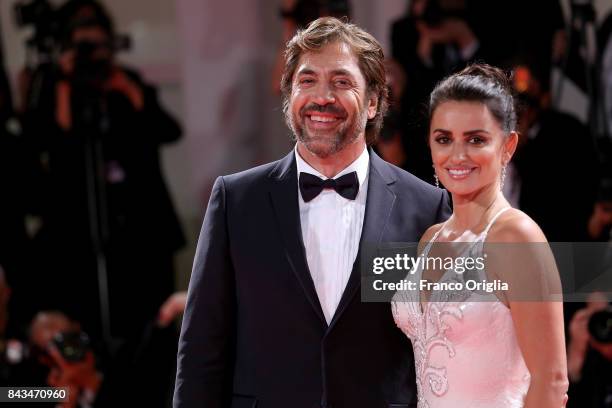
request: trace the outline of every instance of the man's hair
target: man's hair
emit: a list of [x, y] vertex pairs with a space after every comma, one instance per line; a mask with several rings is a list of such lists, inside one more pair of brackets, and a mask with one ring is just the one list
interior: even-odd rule
[[386, 72], [382, 47], [373, 36], [357, 26], [332, 17], [322, 17], [309, 24], [306, 29], [300, 30], [287, 44], [285, 52], [285, 66], [281, 82], [281, 89], [283, 101], [283, 111], [287, 117], [289, 102], [292, 89], [292, 80], [300, 58], [306, 52], [317, 52], [327, 45], [336, 42], [347, 44], [357, 58], [361, 72], [365, 79], [367, 90], [367, 97], [375, 95], [378, 101], [377, 113], [374, 118], [368, 119], [365, 130], [366, 143], [371, 144], [375, 142], [382, 127], [384, 117], [388, 108], [388, 89], [386, 83]]

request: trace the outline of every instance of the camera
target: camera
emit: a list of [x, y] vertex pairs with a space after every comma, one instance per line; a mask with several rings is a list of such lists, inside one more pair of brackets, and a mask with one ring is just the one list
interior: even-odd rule
[[56, 43], [59, 32], [59, 24], [57, 12], [47, 0], [30, 0], [28, 1], [20, 1], [15, 4], [14, 9], [14, 16], [17, 26], [21, 28], [31, 25], [34, 27], [34, 33], [32, 37], [27, 40], [27, 45], [36, 48], [40, 54], [50, 54], [53, 50], [53, 48]]
[[605, 343], [607, 344], [612, 343], [612, 307], [607, 307], [609, 308], [597, 312], [593, 314], [589, 320], [588, 324], [588, 328], [589, 332], [593, 339], [601, 343]]
[[89, 337], [83, 332], [70, 331], [68, 332], [61, 332], [56, 334], [53, 339], [53, 343], [65, 360], [73, 363], [83, 361], [87, 352], [91, 350]]

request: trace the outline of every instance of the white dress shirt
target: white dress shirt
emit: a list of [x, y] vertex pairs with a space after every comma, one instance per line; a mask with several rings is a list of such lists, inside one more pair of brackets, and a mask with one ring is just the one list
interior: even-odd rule
[[[358, 252], [366, 205], [369, 165], [369, 154], [366, 147], [358, 158], [334, 177], [334, 179], [351, 172], [356, 171], [359, 183], [359, 191], [355, 200], [346, 199], [332, 189], [324, 189], [319, 195], [309, 202], [304, 202], [298, 188], [298, 195], [302, 236], [305, 247], [307, 262], [323, 312], [328, 324], [330, 323], [346, 286]], [[308, 164], [299, 154], [296, 145], [295, 152], [298, 178], [301, 172], [310, 173], [323, 179], [327, 178]]]

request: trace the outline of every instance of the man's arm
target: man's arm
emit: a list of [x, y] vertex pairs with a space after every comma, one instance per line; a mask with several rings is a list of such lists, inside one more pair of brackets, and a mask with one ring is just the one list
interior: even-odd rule
[[200, 235], [189, 286], [178, 351], [177, 373], [173, 404], [174, 408], [195, 407], [220, 408], [230, 406], [235, 346], [235, 292], [234, 271], [230, 260], [226, 216], [226, 192], [223, 177], [218, 177], [214, 184]]

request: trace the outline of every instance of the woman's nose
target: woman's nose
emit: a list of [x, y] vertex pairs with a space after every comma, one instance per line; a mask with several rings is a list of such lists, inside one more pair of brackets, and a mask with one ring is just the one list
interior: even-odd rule
[[467, 157], [467, 153], [465, 143], [453, 143], [453, 147], [451, 153], [451, 160], [456, 163], [459, 162], [465, 161]]

